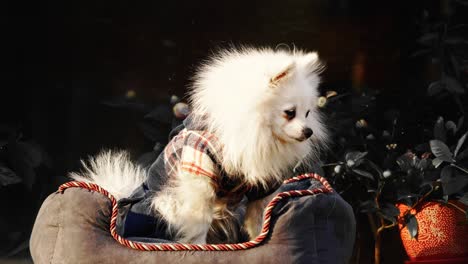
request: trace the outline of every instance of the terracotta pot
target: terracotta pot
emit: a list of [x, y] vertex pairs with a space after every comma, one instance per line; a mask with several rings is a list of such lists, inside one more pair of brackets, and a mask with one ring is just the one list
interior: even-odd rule
[[[466, 215], [449, 204], [445, 205], [434, 202], [428, 202], [418, 206], [417, 211], [413, 209], [411, 212], [417, 219], [419, 229], [417, 239], [412, 239], [403, 221], [399, 221], [400, 233], [403, 244], [410, 259], [414, 261], [419, 260], [457, 258], [468, 259], [468, 225], [459, 224], [465, 220]], [[396, 205], [400, 210], [400, 218], [407, 211], [409, 207], [402, 204]], [[466, 210], [466, 206], [459, 202], [455, 201], [449, 201], [462, 209]]]

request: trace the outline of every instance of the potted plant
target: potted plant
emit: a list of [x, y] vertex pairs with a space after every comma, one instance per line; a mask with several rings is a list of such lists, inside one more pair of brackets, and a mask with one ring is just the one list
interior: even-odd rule
[[[358, 218], [361, 213], [367, 215], [366, 222], [359, 225], [363, 228], [370, 226], [374, 237], [374, 263], [381, 263], [382, 233], [387, 229], [399, 227], [403, 244], [409, 258], [413, 261], [430, 258], [434, 259], [463, 258], [467, 264], [468, 251], [463, 238], [468, 237], [468, 134], [465, 117], [465, 90], [467, 86], [468, 60], [465, 55], [467, 51], [466, 25], [453, 24], [456, 4], [466, 5], [465, 1], [441, 0], [438, 18], [431, 17], [428, 10], [423, 10], [417, 22], [423, 34], [417, 40], [418, 49], [407, 60], [423, 60], [421, 64], [429, 64], [430, 73], [426, 91], [419, 91], [411, 98], [399, 97], [400, 102], [388, 103], [388, 96], [371, 89], [361, 93], [328, 91], [319, 101], [330, 120], [334, 143], [324, 160], [323, 169], [331, 184], [355, 209]], [[446, 121], [438, 115], [450, 116], [454, 119]], [[377, 100], [380, 108], [389, 107], [385, 112], [377, 108]], [[362, 263], [358, 256], [354, 262]]]
[[[468, 215], [467, 211], [468, 197], [468, 132], [462, 133], [463, 118], [460, 118], [457, 125], [452, 121], [445, 122], [441, 116], [435, 123], [431, 139], [408, 149], [399, 146], [395, 136], [398, 132], [398, 110], [386, 111], [386, 116], [392, 120], [392, 129], [380, 131], [364, 118], [356, 118], [352, 121], [341, 116], [341, 122], [337, 122], [339, 132], [335, 139], [338, 143], [330, 153], [329, 160], [323, 167], [331, 183], [358, 212], [368, 214], [370, 224], [375, 237], [375, 262], [380, 263], [381, 234], [385, 229], [400, 226], [403, 244], [410, 259], [433, 258], [444, 258], [468, 256], [468, 249], [464, 244], [463, 237], [468, 237]], [[364, 95], [352, 95], [350, 101], [364, 101], [372, 105], [374, 96]], [[347, 105], [341, 97], [335, 107]], [[325, 98], [333, 103], [332, 98]]]

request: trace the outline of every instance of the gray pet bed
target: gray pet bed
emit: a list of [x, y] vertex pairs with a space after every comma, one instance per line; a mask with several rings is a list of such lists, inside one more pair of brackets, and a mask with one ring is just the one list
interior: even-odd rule
[[[294, 183], [284, 184], [281, 188], [281, 197], [274, 194], [263, 199], [276, 200], [269, 213], [272, 217], [264, 225], [265, 235], [253, 245], [245, 243], [238, 244], [198, 246], [171, 244], [141, 243], [127, 240], [111, 230], [111, 219], [117, 215], [115, 203], [99, 187], [79, 186], [78, 182], [66, 185], [59, 191], [50, 195], [43, 204], [38, 214], [29, 244], [34, 263], [206, 263], [347, 263], [351, 255], [355, 236], [355, 222], [352, 208], [335, 192], [322, 193], [318, 191], [325, 188], [317, 179], [305, 178]], [[146, 241], [143, 237], [140, 241]]]

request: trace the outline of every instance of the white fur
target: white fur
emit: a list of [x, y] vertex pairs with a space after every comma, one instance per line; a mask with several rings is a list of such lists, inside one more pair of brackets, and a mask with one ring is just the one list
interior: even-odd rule
[[[223, 146], [223, 152], [221, 158], [222, 166], [229, 176], [237, 178], [250, 185], [267, 187], [282, 181], [286, 176], [290, 175], [293, 167], [310, 155], [317, 158], [318, 150], [326, 144], [326, 131], [316, 105], [318, 94], [319, 74], [323, 68], [316, 53], [274, 51], [269, 49], [244, 49], [228, 50], [215, 55], [202, 66], [196, 75], [190, 93], [192, 111], [195, 121], [206, 127], [208, 131], [216, 136]], [[227, 208], [226, 203], [216, 197], [215, 191], [207, 178], [191, 175], [181, 171], [161, 191], [154, 196], [153, 208], [161, 213], [180, 242], [205, 243], [210, 227], [215, 225], [227, 236], [232, 236], [233, 230], [231, 208]], [[113, 158], [109, 152], [91, 160], [91, 168], [85, 167], [87, 176], [72, 174], [73, 179], [93, 181], [120, 198], [128, 196], [146, 177], [143, 171], [129, 162], [126, 155], [118, 152]], [[250, 236], [255, 236], [261, 223], [261, 214], [264, 203], [256, 203], [248, 209], [247, 228]], [[289, 121], [285, 116], [285, 110], [295, 109], [297, 115]], [[310, 140], [305, 137], [303, 131], [307, 127], [314, 131]]]
[[142, 184], [146, 178], [146, 172], [142, 169], [131, 162], [128, 153], [121, 151], [117, 152], [105, 151], [107, 152], [102, 152], [94, 158], [89, 159], [88, 163], [82, 161], [84, 171], [80, 173], [71, 172], [69, 176], [78, 181], [91, 182], [100, 186], [112, 194], [117, 200], [128, 197], [130, 196], [132, 192]]
[[170, 231], [175, 232], [175, 237], [180, 241], [200, 244], [205, 243], [209, 229], [214, 217], [214, 204], [216, 196], [215, 192], [210, 182], [207, 177], [195, 176], [185, 172], [181, 171], [176, 179], [174, 179], [160, 192], [155, 195], [152, 206], [163, 216], [167, 223]]
[[[326, 133], [316, 106], [319, 80], [317, 72], [322, 70], [316, 53], [304, 53], [300, 51], [289, 52], [275, 52], [269, 49], [243, 49], [222, 52], [206, 63], [197, 74], [191, 93], [191, 101], [194, 113], [204, 119], [199, 122], [204, 122], [210, 131], [216, 135], [224, 145], [223, 166], [230, 175], [238, 175], [253, 185], [266, 184], [271, 180], [282, 181], [286, 170], [306, 156], [317, 154], [318, 147], [323, 146], [326, 140]], [[314, 134], [311, 141], [298, 142], [291, 137], [297, 137], [304, 126], [312, 128]], [[290, 76], [274, 87], [270, 86], [270, 79], [292, 65]], [[289, 123], [282, 116], [283, 111], [295, 105], [298, 110], [298, 118]], [[304, 118], [307, 110], [311, 111], [308, 118]]]

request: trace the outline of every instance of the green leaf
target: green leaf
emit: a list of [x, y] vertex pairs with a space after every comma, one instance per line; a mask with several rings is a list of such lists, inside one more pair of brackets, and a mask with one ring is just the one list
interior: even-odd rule
[[372, 180], [375, 180], [372, 174], [366, 171], [357, 169], [353, 169], [352, 171], [357, 174], [364, 177], [368, 178]]
[[451, 121], [447, 121], [445, 125], [446, 131], [452, 131], [453, 134], [455, 134], [457, 130], [457, 126], [456, 126], [455, 122], [454, 122], [450, 120]]
[[466, 158], [468, 157], [468, 148], [466, 148], [466, 149], [460, 152], [457, 156], [457, 161], [462, 161]]
[[418, 192], [421, 196], [430, 192], [434, 189], [433, 184], [432, 186], [432, 182], [431, 182], [426, 181], [422, 183], [419, 187], [419, 188]]
[[411, 238], [417, 238], [418, 234], [418, 224], [417, 220], [415, 216], [411, 214], [408, 214], [405, 218], [405, 222], [409, 233]]
[[383, 173], [379, 166], [370, 160], [368, 159], [363, 160], [365, 161], [367, 165], [368, 165], [377, 172], [380, 177], [384, 176], [383, 175]]
[[385, 213], [382, 210], [377, 212], [377, 215], [390, 222], [395, 223], [397, 221], [397, 217], [391, 216]]
[[441, 92], [444, 88], [443, 84], [439, 81], [435, 81], [435, 82], [430, 83], [427, 90], [427, 94], [430, 96], [433, 96]]
[[442, 198], [442, 202], [445, 204], [449, 203], [448, 202], [448, 197], [450, 196], [446, 195], [443, 195]]
[[435, 156], [443, 161], [449, 162], [453, 162], [454, 161], [453, 156], [448, 147], [446, 144], [439, 140], [431, 140], [430, 143], [431, 150], [432, 152]]
[[399, 166], [401, 170], [406, 171], [412, 168], [413, 161], [414, 155], [413, 153], [405, 153], [397, 158], [396, 161], [396, 162]]
[[468, 225], [468, 209], [466, 209], [465, 212], [465, 219], [463, 220], [458, 222], [457, 225]]
[[468, 206], [468, 193], [465, 193], [459, 200], [460, 202]]
[[369, 153], [365, 152], [361, 152], [356, 151], [352, 152], [348, 152], [345, 156], [345, 159], [346, 161], [351, 160], [355, 162], [361, 159], [367, 155]]
[[463, 190], [463, 189], [468, 183], [468, 177], [465, 176], [460, 173], [451, 166], [447, 166], [442, 169], [440, 178], [442, 183], [443, 194], [449, 196], [457, 193]]
[[382, 212], [383, 212], [387, 215], [394, 217], [396, 217], [400, 215], [400, 210], [393, 204], [389, 203], [385, 203], [382, 207]]
[[5, 166], [1, 164], [0, 165], [0, 186], [5, 186], [22, 182], [22, 179], [15, 173], [12, 170]]
[[424, 144], [420, 144], [415, 147], [415, 150], [419, 152], [429, 152], [430, 150], [430, 148], [429, 143], [422, 143]]
[[409, 193], [411, 194], [398, 194], [397, 199], [397, 201], [399, 201], [407, 199], [419, 198], [423, 195], [417, 194]]
[[432, 161], [431, 159], [421, 159], [421, 161], [420, 159], [418, 163], [417, 161], [416, 168], [417, 168], [422, 171], [427, 170], [429, 168]]
[[443, 117], [439, 117], [436, 122], [434, 126], [434, 138], [443, 142], [447, 141], [446, 140], [446, 134]]
[[443, 160], [439, 158], [436, 158], [432, 160], [432, 163], [435, 168], [438, 168], [443, 162]]
[[466, 139], [468, 134], [468, 131], [464, 133], [462, 137], [458, 140], [456, 148], [454, 152], [454, 156], [456, 157], [458, 153], [461, 148], [461, 147]]

